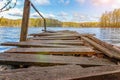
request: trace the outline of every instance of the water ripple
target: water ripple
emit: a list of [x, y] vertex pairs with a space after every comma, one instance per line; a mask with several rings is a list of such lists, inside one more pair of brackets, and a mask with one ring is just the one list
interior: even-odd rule
[[[120, 28], [68, 28], [54, 27], [49, 27], [48, 30], [52, 30], [56, 31], [63, 30], [67, 30], [76, 31], [80, 33], [87, 33], [96, 34], [96, 37], [100, 38], [100, 39], [105, 41], [108, 42], [109, 42], [116, 45], [120, 46]], [[5, 28], [0, 28], [0, 43], [7, 42], [17, 42], [19, 41], [20, 33], [20, 28], [16, 28], [4, 27]], [[43, 28], [29, 28], [28, 32], [29, 34], [34, 33], [40, 33], [42, 29]], [[11, 48], [14, 48], [12, 47], [11, 47], [7, 46], [9, 47], [5, 46], [0, 46], [0, 52], [6, 51], [7, 50]]]

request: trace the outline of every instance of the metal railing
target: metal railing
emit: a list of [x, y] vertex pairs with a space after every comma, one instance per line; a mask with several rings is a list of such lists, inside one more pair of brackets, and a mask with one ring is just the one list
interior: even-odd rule
[[43, 16], [36, 8], [33, 4], [34, 3], [30, 2], [31, 5], [34, 10], [38, 13], [41, 18], [42, 16], [42, 18], [44, 22], [44, 30], [46, 33], [46, 20]]

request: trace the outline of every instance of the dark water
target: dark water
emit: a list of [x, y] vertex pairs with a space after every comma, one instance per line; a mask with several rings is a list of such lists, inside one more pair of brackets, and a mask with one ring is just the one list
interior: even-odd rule
[[[97, 36], [98, 38], [107, 42], [109, 42], [116, 45], [120, 46], [120, 28], [63, 28], [58, 27], [54, 28], [48, 28], [48, 30], [52, 30], [56, 31], [63, 30], [67, 30], [76, 31], [80, 33], [89, 33], [96, 34], [96, 38]], [[20, 32], [20, 28], [10, 28], [6, 27], [8, 28], [0, 28], [0, 43], [7, 42], [18, 42], [19, 40]], [[29, 32], [29, 34], [34, 33], [38, 33], [42, 32], [42, 30], [41, 32], [42, 28], [29, 28], [28, 34]], [[0, 46], [0, 52], [2, 52], [11, 48], [13, 47]]]

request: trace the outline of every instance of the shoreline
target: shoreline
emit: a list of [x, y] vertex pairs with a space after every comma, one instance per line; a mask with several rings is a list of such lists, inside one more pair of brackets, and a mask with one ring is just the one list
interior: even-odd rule
[[[60, 27], [58, 26], [60, 28], [120, 28], [120, 27], [66, 27], [62, 26]], [[21, 26], [0, 26], [0, 28], [21, 28]], [[36, 27], [31, 26], [28, 28], [42, 28], [44, 26], [40, 26]], [[52, 26], [48, 26], [52, 28], [57, 28], [57, 26], [54, 27]]]

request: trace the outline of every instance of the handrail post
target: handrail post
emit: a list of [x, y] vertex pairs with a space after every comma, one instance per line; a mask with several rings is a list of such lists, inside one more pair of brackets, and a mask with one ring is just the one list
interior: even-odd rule
[[46, 24], [46, 20], [42, 14], [37, 10], [35, 6], [31, 3], [31, 5], [35, 11], [39, 14], [40, 18], [41, 16], [44, 22], [44, 29], [45, 33], [47, 31], [46, 28], [47, 30], [46, 26], [47, 28]]
[[46, 19], [44, 19], [44, 30], [46, 33]]
[[20, 41], [26, 41], [27, 37], [28, 27], [29, 22], [30, 8], [30, 1], [29, 0], [25, 0], [24, 7], [23, 16], [22, 21], [21, 30]]

